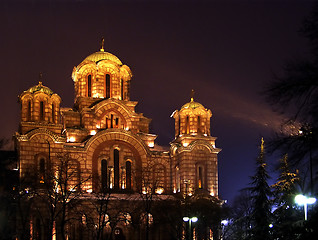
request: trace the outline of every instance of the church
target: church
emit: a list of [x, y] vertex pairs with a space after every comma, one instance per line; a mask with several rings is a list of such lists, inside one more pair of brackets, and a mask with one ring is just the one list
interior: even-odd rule
[[[172, 113], [175, 123], [175, 138], [171, 140], [170, 147], [158, 146], [155, 142], [157, 135], [149, 132], [150, 119], [134, 110], [138, 102], [130, 99], [130, 86], [133, 82], [133, 73], [117, 56], [105, 51], [102, 43], [100, 50], [88, 56], [73, 69], [72, 76], [74, 87], [74, 106], [70, 107], [61, 106], [61, 97], [41, 82], [21, 93], [18, 98], [21, 107], [19, 128], [14, 137], [17, 154], [20, 184], [20, 204], [26, 213], [17, 214], [18, 236], [25, 236], [29, 239], [45, 239], [49, 235], [54, 239], [188, 239], [201, 239], [198, 228], [194, 223], [182, 221], [188, 206], [185, 200], [198, 196], [221, 202], [218, 197], [218, 154], [221, 150], [215, 146], [216, 137], [211, 137], [210, 126], [211, 111], [191, 97], [188, 102]], [[180, 222], [181, 227], [172, 230], [167, 213], [171, 209], [176, 209], [173, 217], [181, 216], [174, 223]], [[205, 233], [211, 239], [217, 239], [214, 229], [210, 228]], [[180, 213], [176, 203], [185, 206]]]

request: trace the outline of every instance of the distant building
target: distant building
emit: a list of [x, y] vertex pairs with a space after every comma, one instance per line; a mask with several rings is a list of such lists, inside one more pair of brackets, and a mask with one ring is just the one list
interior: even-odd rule
[[[210, 119], [213, 113], [192, 98], [171, 116], [175, 119], [175, 138], [169, 147], [162, 147], [155, 144], [156, 135], [149, 133], [150, 119], [135, 111], [136, 101], [130, 101], [130, 87], [132, 76], [131, 69], [112, 54], [104, 51], [103, 46], [99, 52], [91, 54], [73, 69], [72, 75], [75, 91], [74, 107], [70, 108], [61, 107], [61, 97], [40, 82], [19, 95], [21, 107], [21, 119], [19, 129], [15, 136], [18, 159], [21, 188], [28, 194], [36, 189], [42, 189], [40, 193], [50, 199], [58, 198], [60, 203], [65, 200], [65, 213], [63, 217], [56, 213], [49, 212], [45, 207], [46, 200], [40, 207], [31, 207], [26, 229], [19, 230], [35, 239], [44, 239], [45, 235], [52, 233], [55, 239], [63, 239], [62, 234], [69, 239], [107, 239], [111, 236], [115, 239], [145, 239], [141, 234], [146, 234], [151, 239], [169, 239], [168, 232], [164, 227], [152, 227], [157, 221], [155, 212], [149, 207], [140, 207], [138, 212], [133, 207], [144, 201], [150, 201], [142, 196], [151, 196], [151, 201], [172, 201], [178, 196], [189, 196], [198, 193], [218, 199], [218, 177], [217, 156], [220, 151], [215, 145], [216, 138], [210, 136]], [[108, 204], [103, 216], [102, 234], [98, 233], [100, 222], [96, 223], [100, 216], [89, 201], [103, 202]], [[147, 218], [146, 228], [136, 227], [136, 222], [144, 223]], [[81, 202], [81, 208], [72, 203], [72, 209], [69, 202]], [[61, 198], [54, 195], [63, 193], [68, 195]], [[52, 210], [57, 211], [58, 206], [55, 202]], [[41, 199], [38, 193], [33, 199]], [[65, 224], [62, 226], [60, 222], [65, 220]], [[55, 192], [49, 191], [48, 186]]]

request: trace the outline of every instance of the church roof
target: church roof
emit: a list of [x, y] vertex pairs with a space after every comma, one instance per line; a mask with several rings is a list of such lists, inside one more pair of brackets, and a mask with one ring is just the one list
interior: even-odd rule
[[105, 52], [102, 48], [101, 51], [97, 52], [94, 53], [85, 58], [84, 61], [87, 61], [85, 60], [96, 62], [96, 63], [103, 60], [110, 60], [114, 62], [119, 65], [123, 65], [121, 61], [114, 55], [108, 52]]
[[39, 82], [39, 84], [32, 87], [27, 90], [26, 92], [29, 92], [33, 94], [33, 93], [38, 92], [43, 92], [49, 95], [52, 95], [54, 93], [51, 89], [47, 87], [42, 85], [42, 82]]
[[199, 103], [194, 101], [192, 97], [191, 100], [191, 101], [185, 104], [180, 108], [183, 109], [189, 109], [189, 108], [193, 109], [200, 108], [204, 108], [204, 107], [203, 105]]

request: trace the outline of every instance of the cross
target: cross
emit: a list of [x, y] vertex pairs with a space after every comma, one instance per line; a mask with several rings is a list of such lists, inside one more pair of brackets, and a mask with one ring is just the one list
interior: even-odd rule
[[195, 92], [192, 88], [191, 92], [190, 97], [191, 95], [191, 101], [195, 100], [194, 99], [194, 96]]
[[102, 38], [101, 43], [101, 47], [100, 51], [102, 51], [103, 53], [104, 49], [104, 38]]

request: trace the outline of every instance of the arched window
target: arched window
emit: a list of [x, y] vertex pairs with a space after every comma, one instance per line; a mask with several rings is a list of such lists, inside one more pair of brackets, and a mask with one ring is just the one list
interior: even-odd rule
[[39, 177], [40, 183], [44, 183], [45, 177], [45, 159], [43, 158], [42, 157], [39, 161]]
[[186, 134], [189, 134], [190, 132], [190, 125], [189, 116], [187, 116], [186, 119]]
[[102, 192], [105, 193], [107, 191], [108, 187], [108, 182], [107, 171], [108, 169], [107, 160], [103, 159], [101, 162], [101, 178], [102, 188]]
[[198, 134], [201, 133], [201, 119], [199, 115], [197, 118], [197, 132]]
[[120, 176], [119, 169], [119, 151], [118, 149], [114, 149], [114, 187], [115, 189], [119, 189], [119, 181], [120, 178], [119, 174]]
[[31, 100], [29, 100], [27, 104], [27, 121], [31, 121]]
[[132, 188], [132, 176], [131, 172], [132, 168], [131, 165], [131, 161], [126, 161], [126, 189], [131, 190]]
[[52, 123], [55, 123], [55, 106], [53, 102], [52, 107]]
[[44, 108], [45, 106], [44, 101], [40, 101], [40, 119], [42, 122], [45, 118], [44, 113], [45, 115], [45, 109]]
[[203, 166], [198, 166], [197, 169], [197, 186], [199, 189], [203, 189], [204, 187], [204, 171]]
[[109, 127], [109, 118], [107, 116], [105, 119], [105, 128], [108, 129]]
[[111, 75], [107, 74], [105, 76], [105, 98], [110, 98], [110, 76]]
[[87, 96], [90, 97], [91, 97], [92, 93], [91, 95], [92, 91], [92, 82], [91, 75], [88, 75], [87, 82]]
[[114, 120], [114, 117], [112, 113], [111, 115], [111, 121], [110, 128], [113, 128], [114, 123], [113, 125]]
[[122, 78], [120, 84], [121, 82], [121, 100], [124, 100], [124, 82]]

